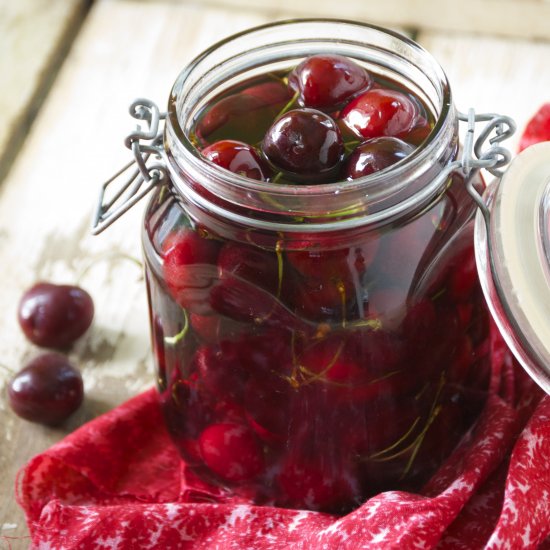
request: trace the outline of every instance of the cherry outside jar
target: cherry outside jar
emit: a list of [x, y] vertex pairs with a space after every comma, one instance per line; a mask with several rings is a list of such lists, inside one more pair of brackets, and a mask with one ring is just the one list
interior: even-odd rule
[[[137, 177], [107, 202], [105, 187], [96, 218], [97, 233], [151, 190], [142, 232], [152, 337], [160, 400], [169, 432], [183, 459], [199, 477], [223, 491], [252, 498], [258, 503], [339, 513], [351, 510], [375, 492], [392, 489], [419, 490], [452, 451], [483, 408], [490, 376], [489, 314], [477, 276], [474, 251], [475, 194], [485, 190], [478, 168], [496, 170], [509, 159], [496, 143], [510, 133], [508, 118], [482, 115], [489, 124], [473, 149], [474, 116], [471, 112], [465, 148], [458, 146], [459, 119], [445, 74], [433, 58], [417, 44], [393, 32], [357, 23], [328, 20], [281, 22], [251, 30], [220, 42], [191, 62], [174, 83], [165, 115], [150, 101], [140, 100], [132, 106], [132, 115], [147, 122], [147, 129], [134, 132], [127, 141], [138, 163]], [[258, 181], [223, 169], [206, 160], [198, 149], [194, 129], [201, 112], [216, 98], [263, 74], [288, 71], [312, 54], [338, 54], [352, 59], [376, 76], [414, 94], [433, 120], [432, 129], [409, 155], [387, 169], [354, 180], [331, 183]], [[480, 149], [485, 138], [496, 128], [497, 136], [488, 154]], [[165, 117], [164, 132], [158, 126]]]

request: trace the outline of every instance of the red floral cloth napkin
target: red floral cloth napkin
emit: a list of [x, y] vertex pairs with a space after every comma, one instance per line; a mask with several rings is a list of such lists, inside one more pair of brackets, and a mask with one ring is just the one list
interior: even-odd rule
[[482, 416], [446, 463], [419, 494], [391, 491], [376, 495], [352, 513], [342, 517], [306, 511], [256, 506], [241, 499], [225, 499], [187, 472], [166, 434], [154, 389], [148, 391], [80, 428], [49, 450], [31, 460], [19, 473], [17, 488], [19, 501], [26, 513], [34, 548], [63, 549], [135, 549], [139, 548], [231, 550], [236, 549], [288, 550], [297, 549], [353, 550], [386, 548], [491, 549], [550, 549], [550, 463], [550, 401], [520, 369], [515, 367], [508, 351], [498, 337], [492, 343], [493, 373], [490, 395]]

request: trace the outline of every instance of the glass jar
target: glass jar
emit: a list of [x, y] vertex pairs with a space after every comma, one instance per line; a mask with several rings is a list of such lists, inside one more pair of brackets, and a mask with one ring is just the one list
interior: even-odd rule
[[[459, 173], [448, 173], [459, 153], [457, 116], [445, 74], [431, 56], [415, 43], [393, 32], [357, 23], [319, 20], [278, 23], [251, 30], [219, 43], [192, 62], [178, 77], [171, 93], [164, 137], [165, 160], [171, 180], [155, 191], [146, 211], [143, 236], [154, 351], [161, 403], [170, 435], [187, 464], [204, 480], [262, 503], [335, 512], [349, 511], [375, 492], [390, 489], [416, 490], [433, 474], [475, 419], [484, 402], [489, 378], [488, 315], [477, 279], [473, 247], [474, 205]], [[205, 160], [189, 138], [198, 113], [213, 97], [255, 75], [291, 68], [313, 53], [335, 53], [350, 57], [371, 71], [412, 91], [429, 107], [436, 121], [431, 134], [413, 153], [389, 169], [351, 182], [301, 185], [283, 185], [256, 181], [226, 171]]]
[[[351, 510], [375, 492], [392, 489], [417, 490], [432, 476], [475, 420], [486, 399], [490, 379], [489, 317], [477, 276], [473, 242], [475, 203], [485, 186], [477, 171], [480, 167], [497, 168], [507, 162], [506, 154], [495, 145], [492, 157], [482, 151], [483, 140], [496, 128], [494, 143], [506, 137], [502, 117], [480, 117], [491, 122], [473, 147], [474, 113], [470, 112], [463, 154], [458, 139], [458, 119], [447, 78], [435, 60], [413, 41], [390, 31], [364, 24], [332, 20], [302, 20], [265, 25], [220, 42], [195, 59], [176, 79], [165, 116], [150, 100], [139, 100], [130, 109], [135, 118], [149, 122], [147, 131], [139, 128], [126, 139], [138, 165], [135, 174], [108, 201], [106, 187], [132, 163], [104, 185], [95, 218], [96, 234], [153, 189], [142, 231], [154, 353], [161, 405], [171, 437], [189, 468], [219, 494], [240, 495], [257, 503], [341, 513]], [[339, 54], [350, 58], [393, 87], [410, 91], [428, 111], [434, 127], [411, 154], [386, 169], [352, 181], [281, 183], [259, 181], [225, 170], [207, 160], [196, 146], [195, 126], [206, 105], [261, 75], [288, 71], [311, 54]], [[164, 132], [157, 131], [163, 115], [166, 119]], [[152, 153], [161, 163], [147, 162]]]

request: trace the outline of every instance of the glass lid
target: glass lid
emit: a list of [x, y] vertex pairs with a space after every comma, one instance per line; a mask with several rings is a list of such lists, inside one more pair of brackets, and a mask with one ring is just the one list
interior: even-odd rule
[[531, 376], [546, 392], [550, 394], [550, 141], [529, 147], [514, 159], [501, 180], [488, 188], [484, 197], [489, 209], [489, 216], [485, 217], [479, 211], [476, 221], [476, 258], [483, 290], [490, 309], [503, 336], [516, 357]]

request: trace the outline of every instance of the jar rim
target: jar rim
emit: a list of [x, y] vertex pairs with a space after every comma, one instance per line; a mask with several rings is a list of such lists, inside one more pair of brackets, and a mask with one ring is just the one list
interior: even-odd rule
[[[172, 88], [168, 105], [166, 131], [172, 135], [172, 139], [165, 137], [165, 146], [168, 151], [175, 140], [184, 150], [179, 149], [187, 158], [186, 168], [199, 166], [206, 178], [224, 181], [242, 193], [259, 193], [272, 196], [274, 201], [283, 196], [301, 197], [314, 200], [322, 198], [338, 196], [367, 195], [373, 196], [378, 189], [387, 189], [390, 176], [393, 181], [403, 181], [412, 169], [441, 156], [442, 143], [451, 141], [453, 132], [449, 132], [449, 125], [454, 126], [456, 117], [451, 90], [446, 74], [435, 58], [426, 50], [412, 39], [398, 32], [375, 25], [343, 19], [321, 18], [305, 18], [278, 21], [254, 27], [234, 34], [215, 43], [193, 59], [179, 74]], [[205, 159], [189, 137], [180, 119], [182, 102], [180, 92], [187, 79], [200, 67], [201, 63], [227, 45], [252, 35], [296, 25], [317, 25], [345, 25], [375, 33], [393, 40], [414, 52], [432, 69], [441, 93], [434, 126], [425, 140], [409, 155], [387, 169], [351, 181], [347, 180], [326, 183], [310, 184], [296, 184], [274, 183], [256, 180], [230, 172]], [[397, 209], [390, 213], [406, 211], [420, 201], [435, 195], [438, 190], [434, 185], [423, 188]], [[176, 185], [178, 192], [185, 194], [186, 190]], [[386, 218], [389, 212], [385, 211], [384, 215], [378, 218]], [[362, 46], [370, 46], [365, 42]], [[338, 43], [346, 42], [340, 39]]]

